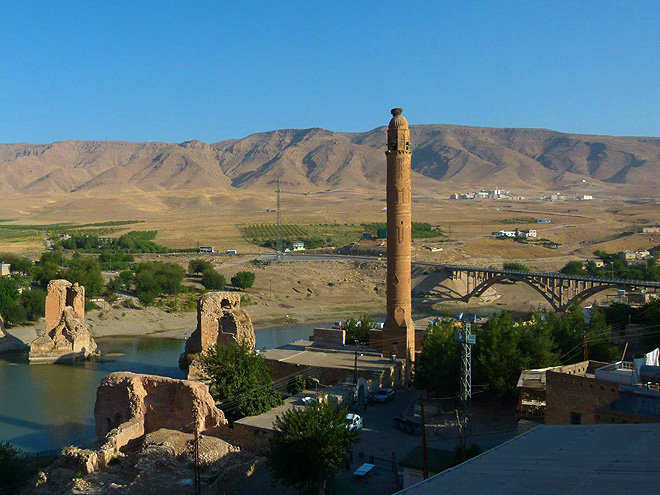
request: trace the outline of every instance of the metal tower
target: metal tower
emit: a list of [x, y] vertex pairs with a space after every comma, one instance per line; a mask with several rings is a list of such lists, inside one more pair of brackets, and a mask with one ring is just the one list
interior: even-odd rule
[[280, 198], [281, 192], [281, 179], [278, 178], [277, 183], [277, 230], [276, 253], [276, 259], [278, 260], [282, 259], [283, 252], [282, 247], [281, 224], [281, 202]]
[[456, 334], [456, 339], [462, 346], [462, 368], [460, 392], [460, 424], [459, 426], [462, 431], [462, 438], [463, 448], [471, 444], [471, 407], [472, 385], [471, 374], [472, 376], [472, 352], [471, 348], [476, 342], [476, 335], [471, 333], [471, 326], [470, 322], [465, 322], [460, 332]]

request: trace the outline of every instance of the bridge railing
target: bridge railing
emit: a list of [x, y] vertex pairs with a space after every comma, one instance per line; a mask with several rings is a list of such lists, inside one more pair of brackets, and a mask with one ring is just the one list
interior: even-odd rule
[[607, 283], [615, 285], [632, 285], [636, 286], [660, 288], [660, 282], [638, 280], [622, 279], [608, 279], [599, 277], [595, 277], [565, 274], [557, 272], [539, 272], [490, 268], [463, 265], [445, 264], [441, 264], [426, 262], [414, 262], [413, 264], [425, 266], [430, 266], [460, 271], [468, 271], [509, 275], [517, 275], [537, 277], [545, 277], [566, 280], [588, 281], [590, 282]]

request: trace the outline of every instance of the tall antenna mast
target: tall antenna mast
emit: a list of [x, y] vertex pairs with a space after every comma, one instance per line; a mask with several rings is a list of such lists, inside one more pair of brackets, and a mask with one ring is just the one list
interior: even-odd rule
[[476, 343], [476, 335], [472, 334], [470, 321], [465, 321], [463, 327], [460, 332], [456, 334], [456, 339], [462, 346], [462, 368], [460, 388], [460, 413], [459, 426], [462, 430], [461, 439], [461, 445], [464, 454], [466, 449], [471, 443], [471, 433], [472, 429], [471, 420], [472, 378], [472, 351], [471, 347]]
[[281, 225], [281, 202], [280, 198], [281, 190], [281, 179], [278, 178], [277, 183], [277, 228], [276, 255], [276, 259], [282, 259], [282, 248]]

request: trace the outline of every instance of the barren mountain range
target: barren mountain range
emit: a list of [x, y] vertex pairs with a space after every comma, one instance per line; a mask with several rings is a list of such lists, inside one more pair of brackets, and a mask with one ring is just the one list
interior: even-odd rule
[[[197, 141], [188, 141], [180, 144], [156, 142], [99, 142], [67, 141], [44, 145], [22, 144], [0, 144], [0, 192], [39, 195], [47, 195], [83, 191], [102, 194], [123, 190], [144, 191], [212, 189], [218, 190], [271, 188], [279, 177], [286, 188], [307, 191], [350, 189], [368, 189], [385, 184], [385, 127], [363, 133], [340, 133], [317, 128], [298, 130], [288, 129], [254, 134], [244, 138], [208, 144]], [[544, 190], [559, 189], [585, 179], [604, 186], [622, 184], [646, 186], [656, 183], [660, 173], [660, 138], [595, 136], [568, 134], [542, 129], [483, 128], [446, 125], [421, 125], [412, 127], [414, 186], [421, 189], [442, 186], [478, 187], [495, 186]]]

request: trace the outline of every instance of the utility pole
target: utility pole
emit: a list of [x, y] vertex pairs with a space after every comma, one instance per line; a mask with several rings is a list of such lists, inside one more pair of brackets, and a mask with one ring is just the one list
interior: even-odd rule
[[471, 443], [471, 406], [472, 386], [471, 373], [472, 369], [471, 362], [471, 348], [476, 342], [476, 335], [471, 333], [471, 322], [465, 322], [460, 332], [456, 334], [456, 339], [462, 346], [462, 369], [460, 393], [460, 419], [457, 411], [457, 419], [459, 422], [459, 426], [461, 433], [463, 448]]
[[422, 441], [423, 463], [423, 478], [424, 480], [428, 479], [428, 473], [427, 452], [426, 435], [424, 407], [424, 396], [421, 399], [421, 409], [422, 431]]
[[585, 333], [583, 336], [583, 361], [588, 361], [588, 334]]
[[197, 408], [193, 406], [194, 435], [194, 495], [201, 495], [201, 475], [200, 470], [199, 447], [199, 432], [197, 418]]
[[354, 406], [357, 402], [357, 371], [358, 349], [358, 339], [355, 339], [354, 363], [353, 389], [353, 400]]
[[393, 450], [392, 455], [392, 467], [394, 474], [394, 480], [393, 487], [395, 491], [399, 491], [402, 487], [400, 486], [400, 482], [397, 465], [395, 452]]
[[281, 192], [281, 179], [278, 178], [277, 183], [277, 225], [276, 258], [277, 260], [281, 260], [283, 251], [282, 248], [281, 223], [281, 198], [280, 200]]

